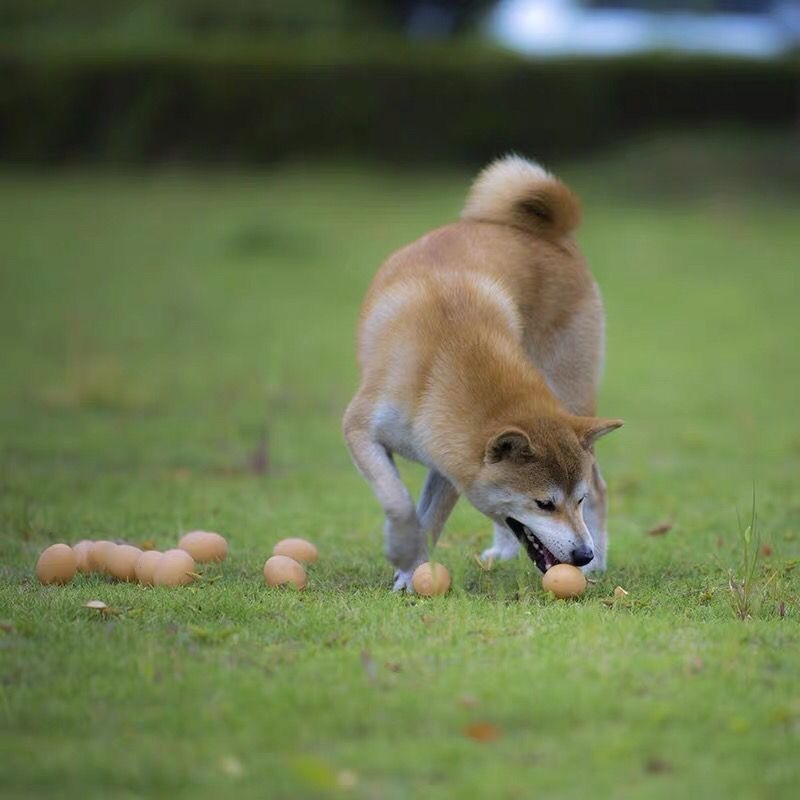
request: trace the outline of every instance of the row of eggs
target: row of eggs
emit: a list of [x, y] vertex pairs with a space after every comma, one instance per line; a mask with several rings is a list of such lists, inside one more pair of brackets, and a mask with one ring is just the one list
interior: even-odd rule
[[[172, 586], [188, 584], [196, 577], [195, 563], [222, 562], [227, 555], [228, 546], [225, 538], [215, 532], [195, 531], [186, 534], [179, 540], [178, 547], [166, 551], [144, 550], [129, 544], [118, 544], [105, 540], [96, 541], [82, 540], [72, 547], [62, 543], [51, 545], [42, 552], [36, 564], [36, 576], [42, 584], [62, 584], [70, 582], [77, 572], [106, 575], [121, 581], [137, 581], [145, 585]], [[298, 589], [305, 587], [305, 572], [300, 562], [313, 563], [317, 558], [317, 549], [311, 542], [297, 538], [289, 538], [278, 542], [273, 549], [272, 565], [264, 570], [265, 581], [270, 585], [294, 584]]]
[[95, 541], [82, 540], [72, 547], [62, 543], [51, 545], [42, 552], [36, 564], [36, 576], [42, 584], [66, 584], [79, 572], [86, 574], [95, 573], [109, 576], [121, 581], [136, 581], [149, 585], [171, 586], [189, 583], [193, 578], [195, 563], [220, 562], [227, 556], [227, 541], [217, 533], [195, 531], [186, 534], [179, 540], [178, 547], [162, 552], [154, 550], [144, 550], [129, 544], [119, 544], [106, 540]]

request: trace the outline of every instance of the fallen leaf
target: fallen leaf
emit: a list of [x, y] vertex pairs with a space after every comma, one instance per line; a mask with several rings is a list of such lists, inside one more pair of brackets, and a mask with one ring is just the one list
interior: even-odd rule
[[392, 662], [390, 661], [385, 663], [386, 669], [392, 672], [397, 673], [402, 671], [402, 665], [397, 662]]
[[156, 550], [156, 545], [154, 540], [150, 539], [146, 539], [141, 541], [138, 546], [141, 550], [145, 551]]
[[782, 600], [778, 605], [777, 609], [778, 613], [778, 615], [781, 619], [785, 617], [785, 604]]
[[673, 528], [673, 523], [668, 521], [663, 522], [658, 524], [649, 530], [647, 531], [647, 535], [655, 537], [663, 535], [669, 532]]
[[435, 617], [425, 614], [420, 615], [420, 620], [424, 625], [429, 625], [435, 622]]
[[12, 624], [3, 622], [4, 623], [0, 623], [0, 631], [4, 632], [9, 634], [14, 632], [14, 627]]
[[671, 771], [672, 765], [664, 759], [657, 757], [650, 757], [645, 764], [645, 769], [648, 773], [655, 774], [659, 774]]
[[97, 600], [92, 600], [85, 603], [84, 607], [101, 611], [105, 611], [108, 607], [103, 601]]
[[627, 598], [629, 594], [625, 589], [620, 586], [615, 587], [612, 597], [601, 598], [601, 602], [608, 607], [615, 607], [618, 603], [621, 605], [627, 605]]
[[461, 730], [464, 736], [477, 742], [484, 743], [495, 740], [500, 737], [501, 733], [500, 729], [491, 723], [483, 721], [468, 724]]
[[464, 693], [458, 697], [458, 702], [462, 707], [467, 708], [472, 708], [477, 706], [478, 702], [477, 698], [473, 695], [469, 693]]
[[772, 547], [767, 544], [763, 544], [760, 549], [761, 556], [767, 557], [771, 556], [773, 552]]

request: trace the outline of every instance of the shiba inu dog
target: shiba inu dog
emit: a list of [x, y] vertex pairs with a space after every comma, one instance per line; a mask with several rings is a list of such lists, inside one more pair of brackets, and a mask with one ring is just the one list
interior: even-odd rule
[[[385, 554], [395, 568], [394, 590], [411, 591], [411, 574], [427, 557], [428, 536], [434, 544], [461, 493], [493, 523], [494, 544], [483, 553], [484, 560], [506, 560], [517, 554], [520, 544], [541, 572], [561, 561], [598, 571], [605, 568], [607, 540], [605, 487], [593, 452], [597, 439], [622, 425], [622, 420], [595, 417], [596, 395], [603, 364], [604, 314], [598, 289], [572, 237], [581, 217], [577, 200], [566, 186], [535, 163], [510, 155], [491, 164], [479, 175], [469, 193], [459, 221], [436, 229], [390, 256], [377, 273], [365, 297], [358, 324], [357, 355], [362, 379], [342, 421], [345, 438], [356, 467], [370, 484], [385, 513]], [[430, 469], [417, 504], [401, 481], [393, 461], [395, 454], [421, 463]]]

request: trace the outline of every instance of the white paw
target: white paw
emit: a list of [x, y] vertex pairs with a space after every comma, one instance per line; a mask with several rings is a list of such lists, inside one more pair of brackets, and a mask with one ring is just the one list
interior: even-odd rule
[[491, 567], [492, 563], [499, 561], [506, 561], [514, 558], [517, 554], [518, 550], [518, 546], [510, 547], [504, 547], [495, 545], [482, 552], [480, 559], [487, 569]]
[[412, 582], [412, 577], [414, 570], [396, 570], [394, 574], [393, 592], [399, 592], [404, 591], [410, 594], [414, 593]]

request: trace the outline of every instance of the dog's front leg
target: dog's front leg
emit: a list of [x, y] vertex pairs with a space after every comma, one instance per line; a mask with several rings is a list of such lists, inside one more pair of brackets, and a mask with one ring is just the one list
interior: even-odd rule
[[430, 538], [431, 544], [435, 546], [443, 528], [458, 498], [458, 492], [448, 479], [432, 468], [428, 473], [422, 489], [417, 507], [417, 514], [424, 531]]
[[593, 560], [583, 568], [583, 572], [603, 572], [606, 568], [607, 551], [606, 504], [606, 485], [595, 462], [593, 466], [590, 489], [583, 513], [584, 519], [592, 537], [595, 556]]
[[411, 578], [418, 565], [426, 561], [425, 533], [414, 512], [414, 518], [406, 520], [391, 519], [387, 516], [384, 525], [384, 552], [388, 559], [395, 567], [393, 582], [393, 591], [404, 591], [413, 592]]
[[520, 543], [507, 527], [498, 523], [494, 523], [493, 528], [493, 545], [481, 553], [481, 561], [485, 564], [487, 569], [496, 561], [504, 561], [509, 560], [515, 557], [519, 551]]
[[345, 437], [354, 462], [359, 471], [371, 486], [385, 514], [384, 533], [384, 551], [388, 559], [396, 568], [394, 589], [398, 591], [410, 587], [410, 575], [416, 567], [425, 560], [424, 532], [417, 515], [413, 499], [401, 480], [389, 453], [383, 445], [373, 439], [367, 429], [349, 424], [346, 416], [345, 425]]
[[413, 591], [411, 579], [415, 568], [427, 559], [426, 537], [430, 537], [431, 545], [435, 546], [441, 532], [458, 498], [458, 492], [446, 478], [435, 470], [430, 470], [423, 486], [417, 507], [417, 517], [420, 522], [422, 537], [420, 541], [420, 548], [414, 559], [414, 563], [408, 569], [397, 569], [394, 578], [394, 591], [405, 590], [409, 592]]

